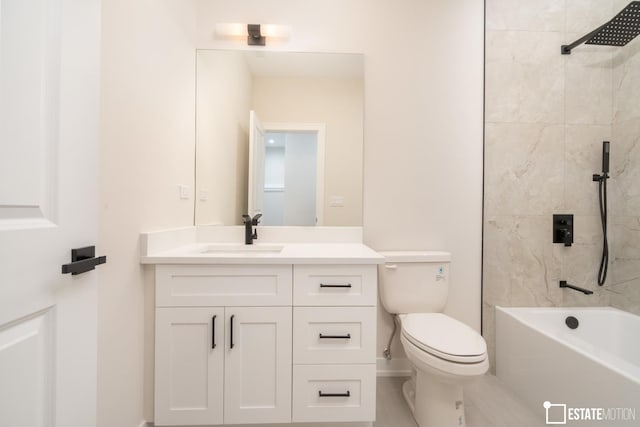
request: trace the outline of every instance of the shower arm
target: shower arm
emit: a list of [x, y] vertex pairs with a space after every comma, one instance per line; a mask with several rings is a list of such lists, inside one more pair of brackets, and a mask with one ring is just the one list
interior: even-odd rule
[[609, 24], [609, 21], [579, 39], [568, 45], [561, 45], [561, 54], [565, 55], [570, 54], [572, 49], [578, 46], [588, 40], [602, 29]]

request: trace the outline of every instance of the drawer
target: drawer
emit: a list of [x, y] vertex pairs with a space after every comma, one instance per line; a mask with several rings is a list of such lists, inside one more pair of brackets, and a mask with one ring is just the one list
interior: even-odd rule
[[365, 363], [375, 363], [376, 333], [376, 307], [294, 307], [293, 350], [293, 364]]
[[202, 266], [184, 265], [156, 265], [156, 306], [286, 306], [292, 304], [292, 265], [251, 265], [235, 266], [213, 265]]
[[292, 422], [340, 422], [375, 421], [376, 375], [376, 364], [367, 365], [299, 365], [293, 367], [293, 399]]
[[377, 298], [377, 265], [372, 265], [294, 265], [294, 305], [311, 306], [329, 306], [336, 305], [349, 306], [375, 306]]

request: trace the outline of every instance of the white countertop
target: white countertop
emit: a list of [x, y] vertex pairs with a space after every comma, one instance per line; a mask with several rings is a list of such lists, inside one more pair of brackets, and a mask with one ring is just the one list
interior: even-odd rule
[[[242, 246], [234, 243], [203, 243], [189, 244], [172, 249], [144, 254], [141, 258], [141, 264], [328, 264], [380, 264], [384, 263], [384, 257], [361, 243], [284, 243], [270, 242], [264, 244], [263, 247], [283, 247], [278, 251], [260, 251], [261, 245], [257, 244], [246, 252], [242, 252]], [[209, 247], [215, 247], [215, 251], [209, 252]], [[229, 246], [229, 251], [225, 253], [225, 245]]]

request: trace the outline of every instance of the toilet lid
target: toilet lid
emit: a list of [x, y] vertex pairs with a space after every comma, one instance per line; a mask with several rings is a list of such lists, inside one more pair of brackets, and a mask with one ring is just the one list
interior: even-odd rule
[[441, 313], [413, 313], [404, 317], [402, 323], [403, 334], [415, 345], [423, 350], [441, 358], [455, 362], [470, 363], [476, 363], [486, 359], [486, 344], [481, 335], [467, 325]]

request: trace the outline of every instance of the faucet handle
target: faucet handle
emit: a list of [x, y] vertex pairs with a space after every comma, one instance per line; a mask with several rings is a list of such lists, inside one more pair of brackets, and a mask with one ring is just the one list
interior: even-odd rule
[[253, 217], [252, 222], [253, 225], [258, 225], [259, 221], [259, 220], [262, 216], [262, 214], [260, 212]]
[[252, 221], [252, 220], [251, 216], [247, 214], [244, 214], [242, 215], [243, 221], [245, 224]]

